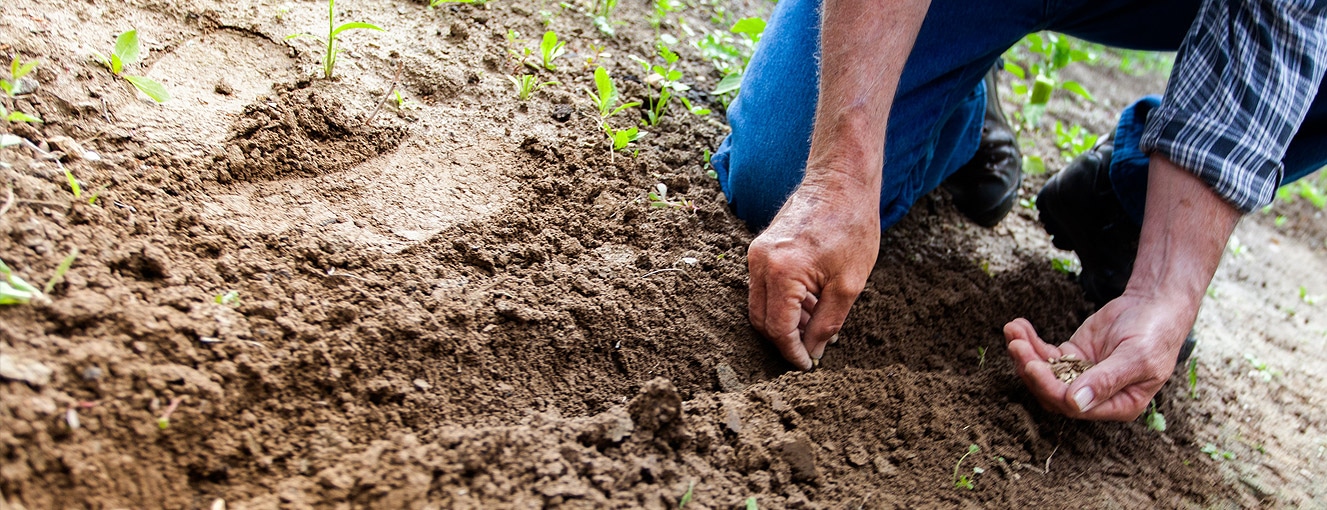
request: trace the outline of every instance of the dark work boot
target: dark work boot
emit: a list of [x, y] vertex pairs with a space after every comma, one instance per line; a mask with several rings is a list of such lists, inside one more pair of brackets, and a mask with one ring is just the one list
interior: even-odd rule
[[[1082, 154], [1061, 171], [1049, 179], [1038, 195], [1036, 202], [1040, 220], [1056, 248], [1075, 251], [1083, 267], [1078, 279], [1088, 299], [1099, 307], [1122, 295], [1130, 277], [1137, 252], [1141, 228], [1129, 218], [1108, 179], [1114, 140], [1109, 138], [1095, 148]], [[1181, 349], [1178, 360], [1180, 365], [1189, 357], [1197, 340], [1191, 331]]]
[[986, 75], [987, 105], [980, 143], [976, 153], [971, 160], [946, 179], [942, 186], [951, 194], [956, 208], [970, 220], [984, 227], [993, 227], [1003, 219], [1014, 205], [1023, 175], [1021, 155], [1017, 143], [1017, 139], [1001, 109], [998, 98], [996, 76], [999, 68], [994, 68]]

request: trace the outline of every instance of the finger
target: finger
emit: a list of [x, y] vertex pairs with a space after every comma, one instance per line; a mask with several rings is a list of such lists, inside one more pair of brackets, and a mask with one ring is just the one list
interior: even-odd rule
[[[1142, 412], [1146, 402], [1136, 402], [1133, 394], [1118, 395], [1126, 388], [1138, 384], [1146, 385], [1155, 381], [1155, 389], [1159, 389], [1168, 372], [1152, 357], [1129, 356], [1127, 352], [1116, 351], [1113, 355], [1104, 359], [1081, 375], [1070, 385], [1065, 405], [1087, 418], [1125, 421], [1134, 419]], [[1108, 407], [1096, 410], [1102, 403], [1111, 403]]]
[[799, 324], [799, 329], [805, 330], [805, 329], [811, 318], [818, 300], [814, 294], [808, 294], [802, 302], [801, 318]]
[[766, 321], [766, 281], [765, 277], [767, 261], [753, 253], [748, 259], [750, 276], [749, 277], [750, 286], [749, 291], [749, 318], [752, 325], [763, 335], [768, 336], [768, 332], [764, 328]]
[[803, 336], [798, 327], [803, 312], [802, 303], [808, 293], [802, 285], [791, 279], [786, 279], [782, 282], [773, 282], [772, 287], [776, 287], [778, 291], [768, 293], [765, 308], [766, 312], [765, 331], [786, 359], [803, 370], [810, 370], [812, 366], [811, 358], [803, 344]]
[[1065, 405], [1068, 386], [1057, 378], [1049, 363], [1044, 360], [1036, 360], [1029, 363], [1025, 368], [1022, 379], [1029, 390], [1045, 409], [1061, 414], [1070, 415], [1076, 410]]
[[1062, 356], [1061, 351], [1058, 347], [1045, 343], [1039, 336], [1030, 322], [1022, 318], [1018, 318], [1004, 326], [1004, 333], [1012, 355], [1013, 353], [1012, 343], [1021, 342], [1027, 346], [1025, 354], [1022, 358], [1016, 357], [1015, 359], [1021, 362], [1016, 365], [1023, 365], [1034, 359], [1044, 361]]
[[818, 359], [822, 356], [826, 345], [837, 335], [846, 319], [854, 302], [864, 286], [864, 282], [861, 286], [850, 287], [842, 284], [832, 284], [824, 289], [806, 330], [806, 335], [803, 341], [812, 358]]

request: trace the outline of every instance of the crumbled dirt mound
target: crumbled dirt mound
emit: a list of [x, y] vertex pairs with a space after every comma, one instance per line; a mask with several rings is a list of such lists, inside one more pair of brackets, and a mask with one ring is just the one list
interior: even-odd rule
[[218, 181], [272, 179], [289, 176], [314, 176], [347, 169], [368, 159], [394, 150], [405, 138], [405, 129], [400, 127], [382, 127], [347, 115], [345, 106], [326, 90], [326, 85], [313, 86], [305, 81], [290, 86], [279, 87], [272, 97], [260, 97], [257, 102], [246, 107], [233, 128], [233, 132], [213, 158], [217, 165]]

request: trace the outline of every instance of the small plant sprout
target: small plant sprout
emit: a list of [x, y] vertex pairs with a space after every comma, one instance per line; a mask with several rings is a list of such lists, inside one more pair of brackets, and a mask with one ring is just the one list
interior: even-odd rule
[[1192, 399], [1198, 399], [1198, 394], [1196, 390], [1196, 386], [1198, 378], [1197, 371], [1197, 359], [1192, 357], [1189, 361], [1187, 371], [1187, 378], [1189, 390], [1189, 394]]
[[640, 105], [639, 101], [618, 105], [619, 95], [617, 90], [606, 70], [601, 66], [596, 68], [594, 75], [597, 93], [587, 90], [587, 93], [590, 97], [599, 114], [601, 127], [609, 139], [611, 146], [610, 154], [615, 151], [623, 150], [629, 143], [638, 139], [646, 134], [634, 126], [626, 129], [615, 129], [609, 124], [608, 120], [627, 108]]
[[684, 198], [680, 198], [676, 200], [671, 200], [668, 194], [668, 190], [666, 185], [662, 183], [656, 183], [655, 190], [646, 194], [652, 208], [664, 208], [689, 209], [694, 212], [699, 208], [691, 201]]
[[681, 509], [691, 502], [693, 498], [693, 493], [695, 485], [695, 480], [690, 481], [688, 487], [686, 491], [682, 496], [679, 501], [678, 508]]
[[[953, 476], [953, 481], [955, 488], [961, 488], [971, 490], [975, 488], [973, 478], [966, 474], [960, 475], [960, 470], [962, 462], [969, 456], [979, 452], [980, 448], [976, 444], [971, 444], [955, 465]], [[982, 472], [976, 470], [980, 468], [974, 468], [974, 475]]]
[[1061, 149], [1061, 156], [1068, 161], [1093, 148], [1100, 137], [1089, 132], [1080, 125], [1074, 124], [1069, 128], [1065, 128], [1062, 122], [1057, 120], [1055, 126], [1055, 138], [1057, 147]]
[[610, 36], [615, 35], [614, 23], [611, 18], [620, 0], [593, 0], [591, 15], [593, 19], [593, 24], [603, 33]]
[[33, 303], [44, 304], [51, 302], [47, 295], [62, 281], [64, 276], [69, 270], [79, 254], [78, 248], [74, 248], [69, 255], [61, 263], [42, 289], [35, 287], [14, 273], [4, 262], [0, 260], [0, 281], [0, 305], [24, 305]]
[[519, 101], [525, 101], [529, 99], [534, 92], [546, 86], [558, 84], [556, 81], [540, 82], [534, 75], [524, 74], [519, 77], [507, 76], [508, 80], [513, 84], [517, 92]]
[[1232, 460], [1236, 457], [1232, 452], [1219, 449], [1217, 446], [1211, 443], [1207, 443], [1199, 450], [1203, 453], [1208, 455], [1213, 460]]
[[[39, 62], [35, 61], [22, 62], [18, 55], [15, 55], [10, 65], [10, 79], [0, 79], [0, 89], [10, 98], [16, 97], [22, 92], [20, 80], [34, 70]], [[0, 103], [0, 117], [9, 122], [39, 123], [43, 121], [38, 117], [16, 110], [8, 110], [4, 105]]]
[[[334, 0], [329, 0], [328, 19], [328, 33], [326, 39], [326, 50], [323, 61], [323, 70], [324, 78], [329, 79], [333, 78], [334, 67], [340, 50], [336, 45], [337, 37], [346, 31], [359, 29], [379, 31], [385, 30], [375, 25], [364, 22], [348, 22], [338, 26], [335, 22], [335, 13]], [[299, 33], [286, 36], [286, 40], [294, 39], [303, 36], [316, 37], [309, 34]]]
[[1270, 367], [1268, 364], [1251, 354], [1245, 354], [1245, 358], [1253, 368], [1248, 374], [1251, 377], [1258, 378], [1265, 382], [1269, 382], [1276, 377], [1283, 375], [1283, 371]]
[[987, 350], [985, 346], [978, 346], [977, 348], [979, 365], [978, 363], [979, 369], [983, 367], [986, 360], [986, 354]]
[[[642, 59], [636, 58], [646, 71], [651, 73], [645, 80], [647, 84], [657, 85], [659, 92], [657, 97], [648, 98], [649, 107], [646, 111], [648, 125], [654, 126], [658, 124], [666, 112], [668, 104], [675, 93], [682, 93], [691, 89], [680, 81], [684, 74], [676, 68], [680, 57], [661, 42], [656, 44], [658, 54], [664, 61], [664, 65], [656, 65]], [[689, 101], [686, 104], [689, 110], [695, 112], [691, 107]], [[709, 114], [708, 109], [703, 114]]]
[[239, 292], [233, 290], [215, 296], [214, 301], [218, 304], [228, 306], [238, 306], [240, 303], [240, 299]]
[[565, 53], [566, 41], [559, 41], [557, 35], [553, 30], [548, 30], [544, 35], [541, 42], [540, 49], [542, 64], [545, 69], [552, 71], [556, 70], [556, 66], [552, 62]]
[[[1060, 80], [1059, 71], [1076, 62], [1095, 62], [1098, 57], [1081, 42], [1062, 35], [1050, 33], [1034, 33], [1027, 36], [1006, 55], [1004, 69], [1018, 79], [1011, 84], [1013, 94], [1024, 99], [1024, 108], [1018, 117], [1032, 127], [1038, 127], [1053, 93], [1057, 88], [1080, 96], [1089, 101], [1095, 101], [1092, 96], [1079, 82]], [[1027, 67], [1019, 65], [1017, 61], [1026, 63]], [[1030, 88], [1027, 83], [1029, 78], [1033, 82]]]
[[728, 30], [732, 35], [721, 33], [710, 34], [696, 43], [705, 58], [709, 59], [724, 76], [711, 94], [722, 98], [730, 98], [740, 89], [741, 79], [757, 44], [766, 27], [766, 23], [762, 18], [752, 17], [739, 20]]
[[139, 61], [142, 55], [139, 38], [136, 30], [130, 30], [119, 35], [109, 58], [95, 51], [94, 56], [116, 76], [123, 78], [144, 94], [158, 103], [164, 103], [170, 99], [170, 95], [162, 84], [143, 76], [123, 74], [125, 66], [131, 65]]
[[745, 510], [759, 510], [757, 499], [753, 496], [754, 497], [748, 497], [745, 501]]
[[654, 5], [654, 9], [649, 19], [649, 25], [657, 31], [666, 19], [668, 14], [681, 11], [685, 8], [685, 4], [678, 0], [655, 0]]
[[1075, 260], [1067, 258], [1054, 258], [1051, 262], [1054, 270], [1063, 274], [1072, 276], [1078, 274], [1081, 269], [1079, 265]]
[[1314, 306], [1324, 297], [1320, 295], [1309, 295], [1305, 286], [1299, 286], [1298, 291], [1299, 299], [1307, 305]]
[[173, 397], [168, 406], [161, 416], [157, 420], [157, 425], [161, 431], [169, 428], [170, 424], [170, 417], [173, 413], [183, 401], [185, 397]]
[[1147, 427], [1151, 430], [1158, 432], [1165, 432], [1167, 426], [1165, 416], [1158, 411], [1155, 400], [1150, 403], [1150, 408], [1145, 414], [1145, 420]]

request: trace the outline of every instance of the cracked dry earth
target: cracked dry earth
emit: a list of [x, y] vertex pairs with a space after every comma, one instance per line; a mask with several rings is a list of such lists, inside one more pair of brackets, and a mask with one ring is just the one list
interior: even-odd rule
[[[1049, 337], [1067, 338], [1091, 310], [1073, 281], [1051, 269], [1052, 252], [1031, 211], [1021, 210], [992, 231], [966, 225], [941, 192], [922, 200], [904, 223], [884, 236], [877, 267], [841, 337], [816, 373], [795, 373], [746, 325], [746, 246], [753, 236], [729, 211], [703, 160], [725, 133], [722, 116], [694, 117], [676, 108], [637, 145], [639, 153], [610, 155], [584, 95], [595, 46], [627, 99], [648, 94], [633, 55], [651, 55], [650, 5], [634, 0], [619, 7], [618, 36], [606, 39], [578, 12], [532, 1], [506, 0], [432, 8], [408, 0], [342, 0], [339, 19], [372, 22], [388, 32], [347, 32], [335, 80], [316, 79], [321, 54], [316, 41], [283, 37], [325, 27], [325, 4], [312, 1], [20, 1], [0, 5], [0, 55], [39, 59], [37, 91], [7, 102], [46, 121], [5, 128], [39, 146], [0, 149], [0, 178], [16, 198], [0, 219], [0, 258], [29, 280], [42, 283], [74, 247], [81, 253], [47, 304], [0, 308], [0, 508], [674, 508], [691, 486], [690, 508], [743, 508], [750, 497], [763, 508], [1058, 507], [1230, 507], [1322, 505], [1323, 491], [1323, 312], [1294, 298], [1297, 285], [1327, 294], [1320, 213], [1301, 203], [1287, 207], [1288, 223], [1253, 217], [1237, 233], [1247, 249], [1224, 263], [1199, 324], [1197, 399], [1178, 375], [1158, 398], [1171, 426], [1162, 434], [1135, 423], [1077, 423], [1043, 412], [1021, 385], [1003, 351], [1000, 327], [1025, 316]], [[570, 42], [564, 65], [540, 78], [560, 82], [519, 103], [510, 88], [509, 28], [533, 45], [551, 8], [551, 27]], [[148, 57], [133, 70], [163, 83], [175, 98], [162, 106], [150, 102], [90, 59], [129, 27], [140, 30]], [[771, 7], [764, 2], [722, 4], [729, 17], [714, 23], [712, 2], [699, 2], [682, 13], [694, 37], [673, 17], [661, 28], [686, 42]], [[720, 77], [690, 44], [678, 44], [695, 102], [723, 111], [707, 94]], [[1122, 84], [1099, 93], [1108, 108], [1130, 100], [1142, 78], [1104, 71], [1079, 81]], [[954, 488], [953, 466], [972, 443], [981, 448], [962, 465], [982, 468], [971, 490]], [[644, 195], [660, 182], [696, 209], [651, 208]], [[100, 196], [95, 206], [72, 198], [54, 158]], [[389, 103], [368, 120], [399, 66], [407, 110]], [[1100, 132], [1109, 116], [1077, 119]], [[1071, 103], [1053, 111], [1086, 112], [1089, 106]], [[1246, 354], [1277, 370], [1254, 370]], [[1232, 458], [1200, 452], [1209, 443]], [[158, 421], [174, 402], [167, 428]]]

